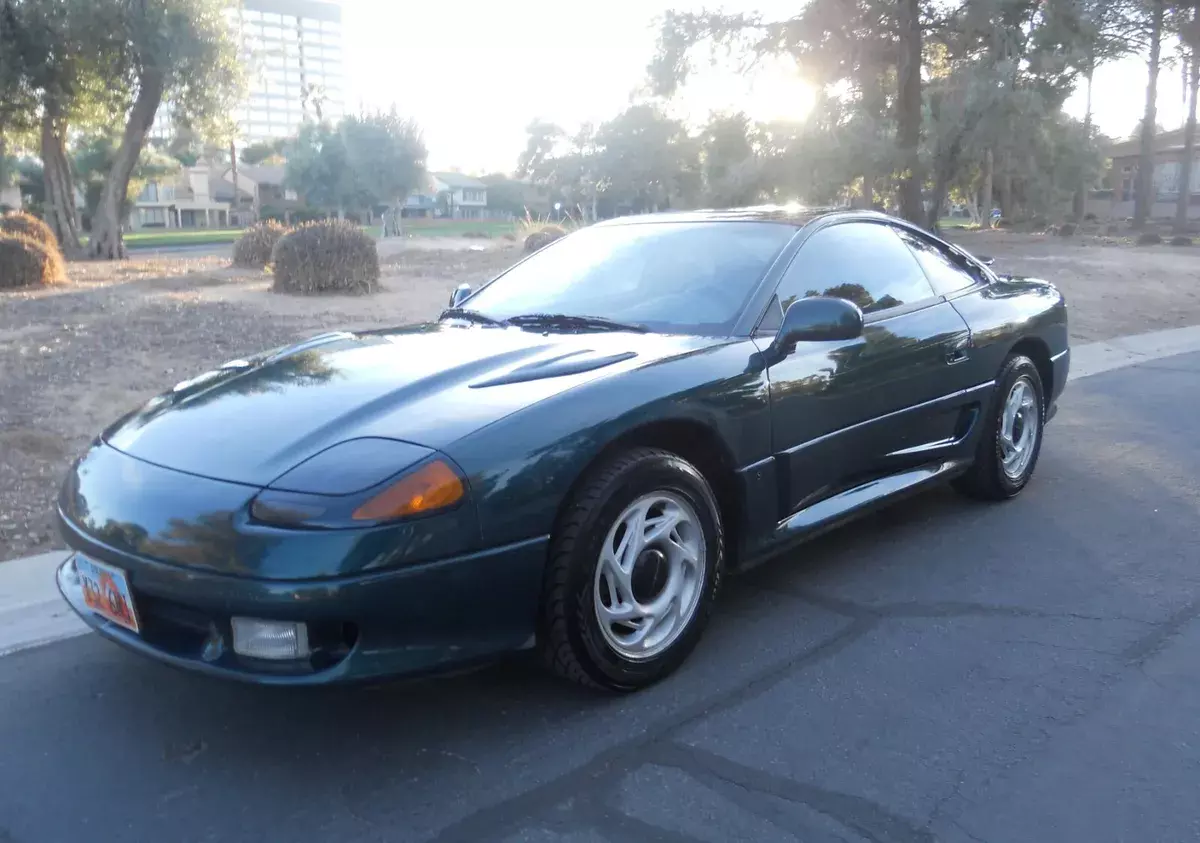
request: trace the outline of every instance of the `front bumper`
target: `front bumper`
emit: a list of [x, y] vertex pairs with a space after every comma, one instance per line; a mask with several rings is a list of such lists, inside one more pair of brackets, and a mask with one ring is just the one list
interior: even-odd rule
[[[88, 556], [125, 570], [142, 626], [141, 634], [131, 633], [86, 609], [72, 554], [56, 573], [59, 591], [79, 616], [101, 635], [139, 653], [196, 672], [260, 684], [317, 685], [444, 671], [527, 647], [533, 643], [548, 537], [544, 536], [459, 557], [349, 577], [298, 581], [265, 580], [218, 574], [150, 560], [100, 546], [77, 534], [70, 543]], [[232, 651], [231, 615], [307, 622], [315, 644], [313, 657], [285, 662], [268, 662], [242, 657]]]

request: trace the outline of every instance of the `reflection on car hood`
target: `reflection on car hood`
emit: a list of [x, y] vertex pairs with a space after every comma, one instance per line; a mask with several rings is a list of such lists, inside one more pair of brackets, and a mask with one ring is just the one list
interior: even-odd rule
[[392, 438], [439, 449], [489, 423], [584, 382], [713, 345], [716, 339], [622, 332], [573, 334], [541, 333], [513, 328], [463, 327], [437, 323], [360, 334], [332, 333], [225, 366], [181, 383], [114, 424], [102, 436], [113, 447], [151, 463], [217, 479], [263, 486], [301, 461], [341, 441], [366, 436]]

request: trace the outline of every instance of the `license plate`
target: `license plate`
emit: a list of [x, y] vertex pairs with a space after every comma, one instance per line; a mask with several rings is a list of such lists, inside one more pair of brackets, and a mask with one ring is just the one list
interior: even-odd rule
[[86, 606], [101, 617], [135, 633], [141, 631], [127, 577], [122, 570], [77, 554], [75, 558], [76, 569], [80, 579]]

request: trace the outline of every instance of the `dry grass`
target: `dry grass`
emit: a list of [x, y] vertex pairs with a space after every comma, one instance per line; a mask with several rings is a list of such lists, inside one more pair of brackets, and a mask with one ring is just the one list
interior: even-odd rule
[[0, 233], [0, 289], [17, 289], [29, 287], [41, 287], [65, 284], [68, 280], [65, 264], [57, 248], [25, 235]]
[[266, 220], [249, 227], [233, 245], [233, 266], [241, 268], [263, 269], [271, 262], [273, 250], [277, 243], [290, 229], [275, 220]]
[[271, 260], [275, 282], [273, 288], [276, 292], [304, 294], [337, 292], [344, 293], [371, 293], [377, 291], [380, 277], [380, 262], [374, 239], [350, 221], [323, 220], [304, 224], [285, 234], [275, 245]]
[[0, 216], [0, 233], [7, 233], [13, 235], [23, 235], [41, 243], [49, 249], [61, 254], [61, 250], [55, 234], [49, 226], [40, 219], [27, 213], [17, 211], [13, 211]]

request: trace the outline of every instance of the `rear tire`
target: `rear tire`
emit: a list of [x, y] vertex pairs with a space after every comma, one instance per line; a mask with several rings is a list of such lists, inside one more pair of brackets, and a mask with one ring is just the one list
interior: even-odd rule
[[955, 488], [965, 495], [980, 500], [999, 501], [1013, 498], [1025, 488], [1035, 470], [1042, 442], [1045, 417], [1045, 404], [1043, 386], [1037, 367], [1029, 357], [1015, 353], [1007, 358], [998, 375], [994, 397], [983, 421], [984, 425], [974, 462], [968, 472], [953, 481]]
[[663, 679], [679, 667], [698, 643], [709, 617], [723, 572], [724, 542], [720, 513], [714, 494], [702, 474], [686, 460], [665, 450], [641, 447], [621, 453], [591, 472], [570, 500], [553, 535], [543, 593], [539, 641], [545, 664], [559, 676], [587, 686], [625, 692], [641, 689]]

